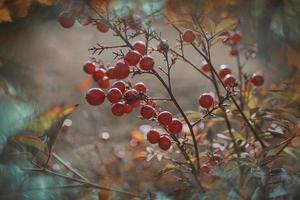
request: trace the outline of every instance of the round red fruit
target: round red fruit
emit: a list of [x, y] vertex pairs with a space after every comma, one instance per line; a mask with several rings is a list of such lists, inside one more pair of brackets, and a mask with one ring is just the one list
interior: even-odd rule
[[100, 32], [105, 33], [109, 31], [109, 27], [106, 23], [100, 22], [97, 23], [97, 28]]
[[171, 123], [170, 123], [168, 127], [169, 127], [169, 130], [170, 134], [178, 134], [182, 131], [183, 125], [181, 121], [177, 119], [173, 119]]
[[139, 93], [146, 93], [147, 89], [144, 83], [140, 82], [139, 82], [135, 84], [133, 88]]
[[182, 35], [182, 39], [184, 42], [191, 43], [195, 40], [196, 37], [193, 31], [191, 30], [185, 30]]
[[161, 149], [166, 151], [167, 150], [171, 147], [171, 142], [169, 138], [165, 136], [161, 136], [163, 137], [160, 137], [159, 142], [159, 146]]
[[137, 100], [138, 98], [138, 92], [134, 89], [129, 89], [131, 90], [127, 90], [124, 94], [124, 99], [130, 103], [130, 104], [134, 102], [133, 101]]
[[67, 12], [62, 12], [59, 16], [58, 20], [62, 27], [66, 28], [70, 28], [74, 25], [75, 21], [75, 19], [73, 15], [71, 13]]
[[222, 65], [220, 66], [219, 75], [221, 78], [224, 78], [227, 74], [231, 74], [231, 70], [229, 69], [227, 65]]
[[234, 87], [236, 83], [236, 79], [233, 75], [229, 74], [228, 74], [224, 77], [223, 81], [226, 87]]
[[156, 101], [152, 99], [147, 99], [146, 102], [146, 104], [151, 106], [154, 107], [156, 106]]
[[85, 97], [87, 102], [91, 105], [95, 106], [98, 105], [102, 104], [104, 102], [105, 98], [105, 94], [102, 89], [96, 88], [92, 88], [88, 90]]
[[157, 118], [158, 122], [163, 125], [167, 126], [171, 124], [172, 123], [172, 119], [173, 117], [171, 113], [167, 111], [164, 111], [160, 113]]
[[83, 67], [83, 70], [88, 74], [93, 74], [96, 70], [96, 66], [91, 62], [89, 61], [85, 63]]
[[235, 42], [239, 42], [241, 39], [241, 35], [239, 33], [235, 33], [232, 37], [231, 35], [231, 39]]
[[209, 64], [205, 62], [204, 62], [201, 68], [204, 72], [210, 72], [211, 70], [211, 68]]
[[133, 45], [134, 50], [138, 51], [141, 55], [144, 55], [146, 52], [146, 44], [144, 42], [140, 41], [136, 41]]
[[141, 105], [141, 101], [137, 99], [138, 100], [133, 101], [130, 105], [134, 108], [136, 108], [140, 106]]
[[117, 88], [123, 93], [124, 93], [126, 89], [126, 85], [124, 81], [120, 80], [118, 81], [117, 81], [114, 83], [113, 84], [111, 87], [113, 88]]
[[153, 69], [154, 65], [154, 60], [150, 55], [146, 55], [142, 57], [140, 61], [139, 65], [142, 70], [149, 71]]
[[166, 40], [163, 40], [159, 42], [157, 46], [157, 50], [161, 53], [165, 53], [169, 50], [169, 46]]
[[115, 67], [111, 66], [107, 69], [106, 74], [106, 76], [110, 79], [115, 79], [114, 68]]
[[97, 81], [104, 78], [106, 71], [104, 69], [100, 68], [101, 69], [96, 69], [94, 73], [93, 72], [93, 77], [95, 81]]
[[110, 84], [109, 79], [108, 77], [104, 76], [103, 79], [99, 79], [97, 82], [100, 88], [105, 89], [107, 89], [108, 88]]
[[130, 66], [134, 66], [138, 64], [141, 58], [141, 54], [138, 51], [134, 50], [129, 50], [125, 56], [124, 57], [125, 62], [129, 64]]
[[154, 144], [159, 143], [160, 139], [160, 134], [157, 130], [151, 129], [153, 130], [148, 131], [147, 136], [147, 140], [150, 142], [148, 143]]
[[264, 79], [263, 75], [254, 73], [251, 78], [251, 83], [252, 81], [253, 85], [258, 86], [260, 86], [264, 84]]
[[112, 88], [108, 91], [107, 95], [107, 99], [112, 103], [116, 103], [119, 102], [122, 98], [122, 92], [117, 88]]
[[203, 93], [203, 94], [199, 96], [198, 101], [199, 105], [203, 108], [209, 109], [209, 108], [213, 106], [214, 102], [214, 98], [212, 94], [210, 93]]
[[118, 102], [114, 104], [112, 104], [111, 109], [112, 114], [116, 116], [122, 116], [124, 114], [125, 110], [125, 104], [122, 102]]
[[116, 79], [122, 79], [127, 78], [130, 72], [130, 70], [128, 64], [126, 64], [123, 62], [120, 61], [116, 63], [114, 69], [115, 67], [115, 75]]
[[129, 104], [125, 104], [124, 112], [128, 114], [128, 113], [132, 112], [133, 108], [133, 106]]
[[146, 105], [142, 107], [140, 111], [141, 116], [146, 119], [151, 119], [155, 114], [155, 110], [152, 106]]
[[233, 56], [237, 56], [239, 52], [237, 51], [239, 50], [233, 49], [230, 50], [230, 55]]

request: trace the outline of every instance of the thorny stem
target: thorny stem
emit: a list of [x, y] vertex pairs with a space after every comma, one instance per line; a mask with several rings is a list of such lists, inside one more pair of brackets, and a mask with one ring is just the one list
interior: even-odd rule
[[[192, 137], [195, 150], [197, 165], [197, 169], [195, 169], [194, 165], [191, 160], [189, 156], [186, 152], [182, 145], [180, 143], [176, 136], [171, 138], [175, 140], [178, 147], [181, 151], [185, 158], [190, 164], [192, 171], [192, 173], [195, 177], [197, 183], [198, 183], [200, 190], [203, 194], [204, 190], [200, 183], [199, 183], [197, 175], [199, 171], [200, 167], [200, 165], [199, 152], [195, 135], [192, 126], [184, 112], [178, 103], [172, 92], [168, 86], [159, 74], [153, 69], [152, 71], [153, 73], [163, 85], [169, 94], [171, 99], [178, 110], [181, 114], [189, 128]], [[124, 42], [129, 48], [133, 49], [133, 47], [127, 39], [121, 34], [119, 30], [115, 28], [113, 24], [112, 24], [104, 17], [94, 8], [90, 5], [90, 6], [99, 17], [100, 19], [105, 21], [108, 25]]]

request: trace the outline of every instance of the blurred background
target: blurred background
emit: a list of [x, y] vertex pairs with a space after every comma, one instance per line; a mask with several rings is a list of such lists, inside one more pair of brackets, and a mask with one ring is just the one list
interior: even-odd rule
[[[71, 29], [64, 29], [57, 21], [58, 16], [62, 11], [76, 9], [83, 5], [84, 12], [93, 12], [86, 9], [84, 1], [42, 0], [38, 1], [24, 0], [1, 0], [0, 5], [0, 78], [2, 89], [0, 103], [1, 149], [5, 147], [8, 137], [19, 132], [20, 127], [40, 114], [58, 105], [80, 104], [78, 108], [69, 118], [73, 123], [67, 132], [60, 136], [54, 151], [69, 162], [83, 174], [95, 180], [104, 161], [102, 157], [108, 157], [112, 150], [122, 157], [127, 156], [122, 154], [132, 139], [132, 131], [139, 128], [144, 129], [147, 122], [137, 118], [138, 112], [118, 118], [112, 116], [110, 106], [108, 102], [100, 107], [92, 107], [87, 105], [84, 98], [85, 92], [89, 85], [89, 81], [82, 69], [83, 63], [89, 59], [91, 53], [88, 49], [98, 43], [109, 45], [122, 44], [111, 32], [101, 34], [93, 24], [83, 26], [79, 19]], [[147, 5], [155, 5], [158, 9], [164, 7], [176, 13], [179, 8], [192, 6], [200, 11], [204, 7], [211, 7], [213, 15], [220, 15], [224, 13], [240, 18], [240, 30], [245, 43], [253, 44], [257, 41], [257, 57], [250, 60], [245, 69], [248, 73], [259, 72], [265, 74], [266, 84], [277, 84], [286, 79], [292, 74], [296, 74], [299, 67], [299, 60], [300, 24], [298, 20], [300, 16], [300, 3], [296, 0], [252, 0], [248, 1], [236, 0], [226, 0], [222, 1], [214, 0], [209, 3], [205, 1], [182, 1], [178, 0], [158, 1], [125, 1], [118, 0], [116, 8], [123, 10], [129, 7], [147, 13]], [[180, 61], [174, 66], [173, 78], [176, 97], [185, 110], [197, 110], [197, 98], [200, 93], [213, 90], [208, 82]], [[217, 66], [226, 63], [236, 74], [236, 58], [231, 56], [227, 47], [219, 43], [212, 49], [213, 63]], [[156, 20], [153, 25], [171, 45], [175, 47], [178, 34], [162, 20]], [[136, 77], [135, 82], [144, 81], [147, 86], [151, 95], [157, 97], [166, 97], [166, 93], [157, 81], [148, 75], [141, 77]], [[186, 53], [190, 59], [201, 66], [202, 59], [191, 49], [187, 48]], [[13, 101], [9, 98], [5, 98], [3, 85], [7, 85], [9, 93], [22, 101]], [[113, 56], [109, 52], [101, 55], [101, 59], [106, 63], [113, 63]], [[103, 133], [109, 133], [109, 140], [103, 143]], [[175, 112], [171, 104], [165, 103], [161, 105]], [[158, 58], [157, 65], [162, 64], [162, 59]], [[154, 48], [157, 43], [150, 43]]]

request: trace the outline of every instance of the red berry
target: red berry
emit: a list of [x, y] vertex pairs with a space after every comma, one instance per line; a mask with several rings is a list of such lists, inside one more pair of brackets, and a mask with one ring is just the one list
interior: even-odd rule
[[113, 66], [112, 66], [108, 68], [106, 72], [106, 76], [110, 79], [115, 79], [115, 75], [114, 72], [115, 70]]
[[94, 73], [93, 72], [93, 77], [95, 81], [97, 81], [104, 78], [106, 71], [104, 69], [100, 68], [101, 69], [96, 69]]
[[155, 110], [152, 106], [146, 105], [142, 107], [140, 111], [141, 116], [146, 119], [148, 119], [152, 118], [155, 114]]
[[137, 41], [133, 44], [133, 48], [137, 51], [142, 55], [144, 55], [146, 52], [146, 45], [144, 42], [140, 41]]
[[154, 65], [154, 59], [149, 55], [144, 55], [140, 61], [139, 65], [142, 70], [144, 70], [149, 71], [153, 69]]
[[228, 74], [224, 77], [223, 81], [226, 87], [234, 87], [236, 83], [236, 79], [233, 75], [229, 74]]
[[237, 56], [239, 52], [237, 51], [239, 50], [233, 49], [230, 50], [230, 55], [233, 56]]
[[128, 64], [126, 64], [123, 62], [120, 61], [116, 63], [115, 66], [115, 70], [114, 72], [116, 79], [123, 79], [127, 77], [128, 77], [128, 76], [130, 72]]
[[114, 104], [112, 104], [111, 109], [112, 114], [116, 116], [122, 116], [124, 114], [125, 110], [125, 104], [122, 102], [118, 102]]
[[232, 37], [231, 35], [231, 39], [235, 42], [239, 42], [241, 39], [241, 35], [239, 33], [235, 33]]
[[75, 19], [73, 15], [71, 13], [67, 12], [62, 12], [59, 16], [58, 20], [62, 27], [66, 28], [70, 28], [74, 25], [75, 21]]
[[114, 84], [110, 87], [114, 88], [118, 88], [123, 94], [125, 92], [126, 86], [125, 82], [121, 80], [120, 81], [116, 81], [115, 83], [112, 83]]
[[171, 124], [172, 123], [172, 119], [173, 117], [171, 113], [167, 111], [164, 111], [160, 113], [157, 118], [158, 122], [163, 125], [167, 126]]
[[108, 91], [107, 95], [107, 99], [112, 103], [116, 103], [119, 102], [122, 98], [122, 92], [117, 88], [112, 88]]
[[260, 86], [264, 84], [264, 77], [260, 74], [258, 74], [254, 73], [251, 78], [251, 83], [252, 81], [253, 85], [258, 86]]
[[209, 109], [209, 108], [213, 106], [214, 102], [214, 98], [212, 94], [210, 93], [204, 93], [200, 95], [198, 99], [199, 105], [203, 108]]
[[148, 143], [154, 144], [158, 143], [160, 140], [160, 133], [157, 131], [153, 129], [149, 131], [148, 130], [147, 136], [147, 140], [150, 142]]
[[91, 105], [95, 106], [98, 105], [102, 104], [104, 102], [105, 98], [105, 94], [102, 89], [96, 88], [92, 88], [88, 90], [85, 97], [87, 102]]
[[231, 74], [231, 70], [229, 69], [227, 65], [222, 65], [220, 66], [219, 75], [221, 78], [224, 78], [227, 74]]
[[96, 66], [91, 62], [89, 61], [85, 63], [83, 67], [83, 70], [88, 74], [93, 74], [96, 70]]
[[109, 86], [110, 85], [109, 78], [105, 76], [106, 77], [102, 77], [104, 78], [97, 81], [97, 82], [100, 88], [105, 89], [107, 89]]
[[182, 35], [182, 39], [184, 42], [191, 43], [195, 40], [196, 37], [193, 31], [189, 30], [185, 30]]
[[152, 99], [147, 99], [146, 102], [146, 104], [151, 106], [154, 107], [156, 106], [156, 101]]
[[205, 62], [203, 62], [203, 64], [201, 68], [204, 72], [210, 72], [211, 70], [211, 69], [210, 65]]
[[163, 40], [159, 42], [157, 46], [157, 50], [161, 53], [166, 53], [169, 49], [169, 45], [168, 45], [166, 40]]
[[139, 82], [135, 84], [133, 88], [139, 93], [146, 93], [147, 90], [145, 84], [141, 82]]
[[221, 162], [222, 160], [222, 158], [220, 156], [216, 155], [214, 156], [213, 156], [209, 159], [209, 163], [212, 165], [215, 165]]
[[109, 26], [107, 24], [102, 22], [98, 22], [97, 24], [97, 28], [100, 32], [104, 33], [108, 32], [109, 28]]
[[138, 98], [138, 92], [134, 89], [129, 89], [131, 90], [127, 90], [124, 94], [124, 98], [127, 102], [128, 101], [134, 100]]
[[140, 106], [141, 102], [140, 100], [137, 100], [133, 101], [130, 105], [134, 108], [136, 108]]
[[129, 64], [127, 65], [133, 66], [137, 65], [139, 62], [141, 58], [141, 55], [138, 51], [134, 50], [129, 50], [125, 56], [124, 55], [124, 60]]
[[165, 136], [161, 136], [163, 137], [160, 137], [159, 142], [159, 146], [162, 150], [166, 150], [165, 151], [169, 149], [171, 145], [171, 142], [169, 138]]
[[178, 134], [182, 131], [183, 125], [181, 121], [177, 119], [173, 119], [171, 123], [170, 123], [168, 127], [169, 127], [169, 130], [170, 134]]
[[129, 104], [125, 104], [124, 112], [128, 114], [128, 113], [132, 112], [133, 108], [133, 106]]

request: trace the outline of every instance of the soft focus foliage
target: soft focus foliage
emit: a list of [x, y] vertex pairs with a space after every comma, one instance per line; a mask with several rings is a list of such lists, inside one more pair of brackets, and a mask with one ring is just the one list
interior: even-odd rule
[[40, 4], [49, 6], [53, 4], [54, 2], [54, 0], [1, 0], [0, 3], [0, 23], [3, 22], [12, 22], [14, 18], [24, 17], [27, 15], [30, 8], [32, 4], [37, 2], [38, 3]]

